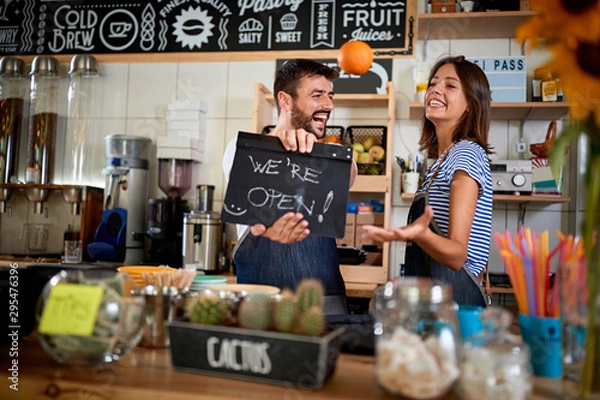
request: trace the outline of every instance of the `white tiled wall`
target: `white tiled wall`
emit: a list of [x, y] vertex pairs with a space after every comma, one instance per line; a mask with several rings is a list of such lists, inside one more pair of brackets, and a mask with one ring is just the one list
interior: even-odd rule
[[[89, 143], [94, 143], [87, 160], [98, 173], [93, 185], [104, 186], [101, 171], [105, 164], [103, 139], [107, 134], [120, 133], [149, 137], [155, 141], [158, 136], [165, 135], [165, 109], [170, 100], [199, 99], [208, 102], [206, 154], [205, 161], [194, 166], [192, 188], [198, 184], [210, 184], [216, 186], [214, 209], [220, 210], [226, 186], [221, 167], [221, 157], [227, 143], [241, 130], [250, 130], [252, 126], [254, 87], [258, 81], [271, 89], [275, 70], [275, 61], [251, 62], [220, 62], [100, 64], [100, 75], [94, 88], [98, 106], [92, 112], [93, 122], [90, 126]], [[468, 57], [491, 56], [513, 56], [522, 55], [521, 47], [510, 39], [479, 40], [440, 40], [416, 43], [415, 58], [394, 58], [392, 78], [395, 84], [397, 103], [395, 131], [393, 135], [395, 153], [387, 156], [392, 160], [394, 156], [407, 157], [410, 152], [416, 152], [420, 129], [420, 121], [408, 120], [408, 105], [414, 98], [412, 68], [424, 53], [431, 66], [440, 56], [462, 54]], [[573, 222], [574, 207], [570, 204], [546, 205], [526, 206], [525, 224], [536, 231], [550, 230], [551, 246], [556, 242], [554, 232], [559, 229], [565, 232], [576, 232]], [[519, 135], [520, 121], [492, 121], [490, 140], [496, 151], [496, 159], [518, 158], [515, 148]], [[387, 115], [384, 109], [336, 109], [329, 124], [346, 126], [353, 124], [381, 122]], [[520, 210], [518, 205], [495, 204], [493, 231], [515, 230]], [[549, 121], [528, 121], [523, 126], [523, 133], [527, 144], [542, 141]], [[404, 225], [409, 204], [401, 200], [398, 185], [394, 185], [392, 225]], [[151, 197], [163, 196], [158, 187], [156, 154], [155, 149], [150, 163], [149, 192]], [[396, 274], [404, 255], [404, 245], [399, 243], [392, 246], [390, 265]], [[548, 55], [536, 52], [527, 58], [528, 77], [532, 75], [532, 70]], [[490, 260], [491, 271], [503, 271], [503, 266], [494, 244]], [[575, 196], [575, 185], [570, 185], [571, 173], [567, 165], [565, 172], [565, 187], [567, 195]], [[399, 182], [399, 169], [395, 164], [393, 182]], [[184, 196], [192, 200], [196, 192], [192, 189]]]

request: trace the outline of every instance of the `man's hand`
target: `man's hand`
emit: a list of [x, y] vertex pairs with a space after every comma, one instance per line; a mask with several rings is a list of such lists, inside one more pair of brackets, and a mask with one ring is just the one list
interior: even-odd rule
[[298, 151], [301, 153], [308, 153], [312, 152], [314, 143], [317, 142], [317, 138], [314, 134], [302, 129], [292, 129], [284, 130], [276, 128], [269, 133], [269, 136], [277, 136], [286, 150], [291, 151]]
[[284, 244], [289, 244], [303, 240], [310, 234], [310, 230], [308, 228], [308, 221], [306, 221], [301, 213], [295, 213], [289, 212], [281, 217], [268, 229], [262, 224], [257, 224], [252, 227], [251, 232], [253, 236], [263, 236], [271, 240]]

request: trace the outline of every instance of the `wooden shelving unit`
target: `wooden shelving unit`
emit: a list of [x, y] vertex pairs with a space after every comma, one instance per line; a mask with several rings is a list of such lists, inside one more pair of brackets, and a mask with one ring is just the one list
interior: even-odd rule
[[[390, 244], [384, 242], [382, 256], [382, 265], [341, 265], [341, 271], [347, 285], [348, 296], [357, 297], [369, 297], [376, 284], [385, 282], [388, 278]], [[395, 117], [395, 94], [393, 82], [387, 82], [386, 94], [336, 94], [333, 100], [336, 108], [350, 107], [371, 108], [386, 108], [388, 113], [385, 123], [387, 127], [386, 154], [393, 154], [393, 137]], [[384, 174], [379, 176], [363, 175], [358, 175], [356, 180], [350, 192], [355, 194], [368, 193], [382, 197], [385, 207], [384, 226], [389, 227], [392, 208], [391, 196], [392, 180], [392, 158], [386, 162]], [[261, 132], [264, 127], [275, 123], [275, 102], [272, 93], [261, 83], [255, 85], [255, 97], [253, 115], [253, 132]]]
[[506, 11], [502, 12], [482, 12], [460, 13], [438, 13], [422, 14], [418, 15], [418, 32], [417, 39], [422, 40], [455, 39], [478, 39], [501, 38], [511, 38], [515, 37], [517, 27], [531, 17], [536, 13], [532, 11]]
[[[492, 120], [546, 120], [561, 119], [568, 116], [568, 102], [508, 102], [504, 103], [500, 102], [495, 103], [491, 102]], [[409, 107], [409, 119], [421, 119], [424, 112], [423, 103], [417, 102], [412, 102]]]
[[[567, 203], [571, 201], [571, 197], [559, 196], [545, 196], [523, 195], [497, 194], [493, 194], [493, 202], [504, 203], [522, 204], [529, 203]], [[401, 198], [406, 201], [412, 201], [414, 197], [414, 194], [402, 193]]]
[[[517, 27], [535, 15], [535, 11], [504, 11], [500, 12], [443, 13], [418, 14], [418, 30], [417, 39], [422, 40], [453, 39], [478, 39], [501, 38], [515, 38]], [[550, 120], [568, 117], [568, 102], [518, 102], [496, 103], [492, 102], [492, 120]], [[409, 119], [421, 119], [423, 115], [423, 103], [416, 102], [409, 105]]]

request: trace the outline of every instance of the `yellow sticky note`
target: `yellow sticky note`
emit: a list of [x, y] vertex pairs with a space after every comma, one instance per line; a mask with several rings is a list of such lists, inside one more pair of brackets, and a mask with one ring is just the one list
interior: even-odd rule
[[49, 295], [38, 326], [38, 332], [46, 334], [57, 334], [87, 336], [92, 334], [103, 294], [103, 288], [99, 286], [84, 285], [71, 283], [60, 283], [51, 288]]

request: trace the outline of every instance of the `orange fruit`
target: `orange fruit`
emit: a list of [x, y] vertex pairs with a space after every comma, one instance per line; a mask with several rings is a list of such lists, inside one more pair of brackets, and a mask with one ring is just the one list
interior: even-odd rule
[[341, 144], [342, 142], [340, 138], [341, 137], [335, 136], [328, 136], [324, 138], [324, 143], [334, 143]]
[[365, 73], [370, 69], [374, 56], [371, 47], [365, 42], [357, 40], [352, 40], [345, 43], [340, 47], [337, 59], [338, 64], [343, 71], [350, 74], [357, 75], [361, 75]]

